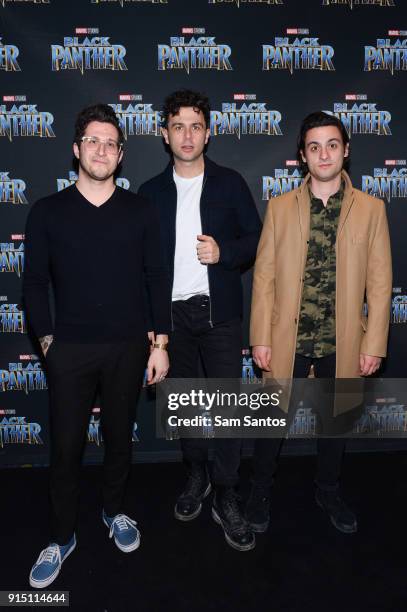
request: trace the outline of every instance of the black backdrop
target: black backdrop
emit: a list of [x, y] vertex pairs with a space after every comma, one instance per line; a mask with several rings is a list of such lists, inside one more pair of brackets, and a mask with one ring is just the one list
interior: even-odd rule
[[[115, 105], [127, 133], [121, 184], [135, 191], [143, 181], [162, 170], [168, 159], [159, 134], [159, 111], [164, 95], [178, 88], [188, 87], [205, 91], [210, 97], [213, 110], [209, 154], [216, 162], [238, 169], [248, 181], [262, 216], [269, 198], [299, 184], [294, 164], [296, 135], [302, 117], [317, 109], [340, 113], [351, 134], [351, 174], [354, 185], [386, 199], [391, 231], [394, 266], [394, 288], [389, 355], [383, 375], [402, 378], [405, 368], [407, 277], [404, 261], [404, 226], [406, 222], [406, 134], [407, 8], [403, 0], [25, 0], [0, 0], [0, 283], [0, 466], [47, 463], [48, 425], [46, 380], [36, 347], [27, 334], [21, 302], [21, 274], [23, 266], [25, 220], [31, 205], [39, 198], [66, 186], [72, 179], [72, 139], [75, 114], [85, 105], [99, 101]], [[176, 457], [176, 443], [154, 438], [154, 401], [144, 393], [140, 403], [135, 447], [138, 457], [146, 461]], [[87, 460], [100, 460], [99, 412], [96, 407], [90, 427]], [[245, 325], [247, 346], [247, 326], [251, 273], [244, 276], [246, 300]], [[245, 374], [250, 373], [251, 357], [244, 349]], [[121, 253], [106, 253], [115, 258], [119, 267]]]

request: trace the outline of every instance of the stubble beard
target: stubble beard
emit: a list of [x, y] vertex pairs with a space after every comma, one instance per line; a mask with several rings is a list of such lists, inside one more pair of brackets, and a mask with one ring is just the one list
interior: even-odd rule
[[97, 181], [106, 181], [110, 179], [114, 174], [116, 170], [117, 167], [112, 170], [109, 170], [106, 166], [105, 171], [102, 176], [93, 172], [92, 171], [90, 167], [86, 167], [80, 159], [79, 158], [79, 163], [80, 167], [84, 173], [85, 174], [90, 178]]

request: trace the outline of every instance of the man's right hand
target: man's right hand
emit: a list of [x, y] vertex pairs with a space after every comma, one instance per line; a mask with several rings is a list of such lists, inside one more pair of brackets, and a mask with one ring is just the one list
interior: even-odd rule
[[45, 357], [52, 343], [54, 338], [53, 335], [46, 335], [46, 336], [39, 338], [39, 340], [44, 357]]
[[271, 347], [269, 346], [257, 345], [252, 347], [252, 352], [253, 358], [257, 366], [263, 370], [267, 371], [271, 371]]

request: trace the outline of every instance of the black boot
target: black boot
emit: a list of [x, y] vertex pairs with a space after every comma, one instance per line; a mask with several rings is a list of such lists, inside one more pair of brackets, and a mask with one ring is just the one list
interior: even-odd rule
[[331, 491], [322, 489], [316, 485], [315, 494], [316, 503], [328, 514], [333, 525], [340, 531], [344, 533], [353, 533], [357, 531], [357, 520], [355, 514], [349, 509], [340, 495], [338, 490]]
[[238, 496], [232, 487], [216, 487], [212, 509], [212, 515], [215, 521], [222, 526], [227, 543], [236, 550], [243, 551], [252, 550], [255, 546], [255, 536], [240, 509]]
[[189, 473], [188, 479], [184, 490], [177, 500], [174, 510], [175, 518], [182, 521], [189, 521], [194, 519], [200, 514], [202, 507], [202, 500], [211, 492], [211, 486], [207, 470], [205, 465], [196, 464], [192, 464]]
[[249, 497], [246, 504], [245, 512], [245, 516], [253, 532], [258, 533], [263, 533], [268, 529], [270, 521], [271, 491], [271, 486], [262, 486], [253, 484], [251, 490]]

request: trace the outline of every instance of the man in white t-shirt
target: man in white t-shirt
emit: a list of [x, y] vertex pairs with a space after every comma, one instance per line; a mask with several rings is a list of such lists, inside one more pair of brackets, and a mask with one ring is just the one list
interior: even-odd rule
[[[208, 97], [197, 92], [182, 89], [166, 97], [163, 110], [163, 137], [173, 157], [165, 171], [142, 185], [139, 193], [154, 202], [160, 213], [160, 227], [172, 284], [172, 328], [169, 347], [170, 359], [170, 376], [174, 378], [198, 378], [200, 359], [207, 378], [242, 378], [242, 332], [241, 328], [242, 302], [241, 268], [250, 266], [254, 260], [261, 229], [261, 222], [254, 202], [246, 183], [240, 174], [233, 170], [219, 166], [205, 156], [204, 151], [209, 139], [210, 110]], [[210, 478], [207, 469], [208, 439], [184, 438], [181, 442], [184, 463], [188, 472], [187, 483], [175, 506], [175, 517], [182, 521], [189, 521], [199, 516], [203, 500], [214, 485], [215, 493], [212, 510], [213, 517], [223, 528], [227, 542], [238, 551], [251, 550], [255, 545], [255, 536], [241, 513], [235, 489], [240, 461], [241, 440], [216, 438], [213, 470]]]

